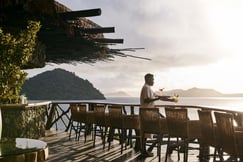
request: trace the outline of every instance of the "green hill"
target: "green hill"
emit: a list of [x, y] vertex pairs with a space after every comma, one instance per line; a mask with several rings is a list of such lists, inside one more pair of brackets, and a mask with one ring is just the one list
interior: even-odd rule
[[73, 73], [62, 69], [55, 69], [52, 71], [47, 71], [27, 80], [26, 81], [23, 86], [21, 93], [26, 95], [27, 96], [29, 100], [78, 100], [99, 99], [105, 99], [104, 95], [98, 90], [87, 80], [80, 78]]

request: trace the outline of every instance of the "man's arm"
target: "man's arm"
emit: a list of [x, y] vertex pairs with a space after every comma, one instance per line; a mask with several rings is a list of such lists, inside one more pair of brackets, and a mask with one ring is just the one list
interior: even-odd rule
[[145, 104], [146, 103], [148, 103], [161, 99], [158, 97], [154, 98], [148, 98], [144, 99]]

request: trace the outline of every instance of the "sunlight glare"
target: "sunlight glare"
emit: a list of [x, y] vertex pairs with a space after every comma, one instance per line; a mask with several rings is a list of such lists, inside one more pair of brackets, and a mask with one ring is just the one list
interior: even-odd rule
[[211, 8], [210, 8], [208, 13], [210, 24], [213, 28], [213, 32], [218, 39], [217, 41], [220, 42], [221, 47], [225, 49], [229, 54], [234, 55], [239, 55], [243, 52], [243, 48], [242, 44], [243, 40], [243, 23], [242, 19], [243, 15], [243, 2], [239, 1], [217, 1], [217, 3], [212, 3]]
[[176, 68], [172, 68], [165, 72], [160, 72], [156, 73], [155, 78], [155, 82], [154, 89], [156, 90], [160, 88], [165, 88], [165, 90], [182, 89], [186, 90], [192, 88], [192, 84], [193, 85], [198, 88], [208, 88], [216, 90], [222, 93], [243, 93], [243, 85], [241, 84], [243, 81], [243, 74], [238, 71], [243, 68], [243, 66], [240, 60], [237, 61], [233, 60], [223, 60], [223, 61], [205, 66], [186, 67]]

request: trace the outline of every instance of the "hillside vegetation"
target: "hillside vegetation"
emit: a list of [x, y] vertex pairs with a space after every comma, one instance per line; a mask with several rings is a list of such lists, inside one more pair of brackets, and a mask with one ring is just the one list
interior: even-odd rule
[[87, 80], [80, 78], [73, 73], [62, 69], [56, 69], [52, 71], [47, 71], [27, 80], [26, 81], [23, 86], [21, 93], [26, 95], [30, 100], [77, 100], [98, 99], [105, 99], [104, 95], [97, 89]]

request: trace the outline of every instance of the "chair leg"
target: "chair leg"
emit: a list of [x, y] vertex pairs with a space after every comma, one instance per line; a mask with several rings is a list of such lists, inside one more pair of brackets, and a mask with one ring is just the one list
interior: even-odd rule
[[187, 162], [188, 160], [188, 144], [189, 143], [185, 142], [184, 147], [184, 162]]
[[220, 161], [224, 161], [223, 154], [223, 153], [222, 149], [219, 149], [219, 155]]
[[107, 134], [108, 128], [106, 125], [105, 130], [103, 137], [103, 149], [105, 149], [105, 145], [106, 141], [105, 138]]
[[[128, 141], [127, 141], [129, 145], [130, 143], [130, 148], [134, 147], [133, 146], [132, 139], [132, 131], [134, 130], [130, 129], [129, 128]], [[126, 144], [126, 146], [127, 146], [127, 145]]]
[[93, 139], [94, 135], [94, 127], [93, 123], [90, 123], [88, 127], [88, 133], [90, 133], [91, 139], [92, 141], [94, 138]]
[[217, 149], [215, 147], [214, 149], [213, 162], [217, 161], [216, 160], [216, 158], [217, 154], [216, 156], [217, 152]]
[[95, 147], [96, 138], [97, 126], [98, 125], [94, 125], [94, 130], [93, 135], [94, 133], [93, 138], [93, 147]]
[[145, 152], [146, 150], [146, 139], [144, 134], [143, 132], [142, 141], [142, 152]]
[[84, 143], [86, 143], [87, 136], [88, 132], [88, 124], [85, 123], [84, 126]]
[[176, 140], [176, 144], [177, 146], [176, 147], [177, 151], [178, 161], [180, 161], [180, 157], [179, 146], [179, 138], [177, 136]]
[[[126, 129], [121, 129], [121, 137], [120, 142], [121, 140], [120, 144], [121, 142], [121, 155], [123, 152], [123, 148], [124, 142], [126, 139]], [[126, 146], [126, 143], [125, 144]]]
[[77, 123], [77, 126], [75, 132], [75, 140], [76, 140], [80, 141], [79, 140], [81, 129], [81, 123]]
[[170, 144], [170, 137], [168, 137], [168, 141], [167, 145], [166, 152], [165, 162], [167, 162], [169, 152]]
[[73, 121], [71, 121], [71, 123], [69, 135], [69, 141], [71, 139], [71, 135], [73, 127]]
[[109, 129], [108, 140], [108, 152], [110, 149], [111, 143], [114, 133], [114, 129], [112, 128]]
[[82, 128], [82, 123], [78, 123], [77, 126], [76, 140], [78, 140], [79, 141]]
[[[208, 161], [209, 160], [211, 155], [210, 154], [210, 146], [204, 142], [199, 139], [198, 142], [199, 140], [199, 147], [200, 145], [199, 149], [199, 153], [198, 157], [200, 161]], [[214, 158], [215, 155], [215, 150], [213, 156]]]
[[105, 134], [104, 136], [103, 126], [94, 125], [93, 128], [94, 126], [93, 131], [93, 147], [95, 147], [96, 140], [97, 132], [99, 132], [101, 137], [103, 147], [104, 147], [105, 137], [104, 138]]
[[135, 143], [135, 147], [134, 147], [136, 151], [142, 151], [143, 147], [142, 140], [142, 135], [140, 131], [136, 129], [135, 130], [136, 139]]
[[162, 138], [161, 135], [158, 135], [157, 139], [158, 138], [157, 140], [158, 142], [157, 146], [158, 144], [157, 149], [157, 154], [159, 158], [159, 162], [161, 161], [161, 142]]

